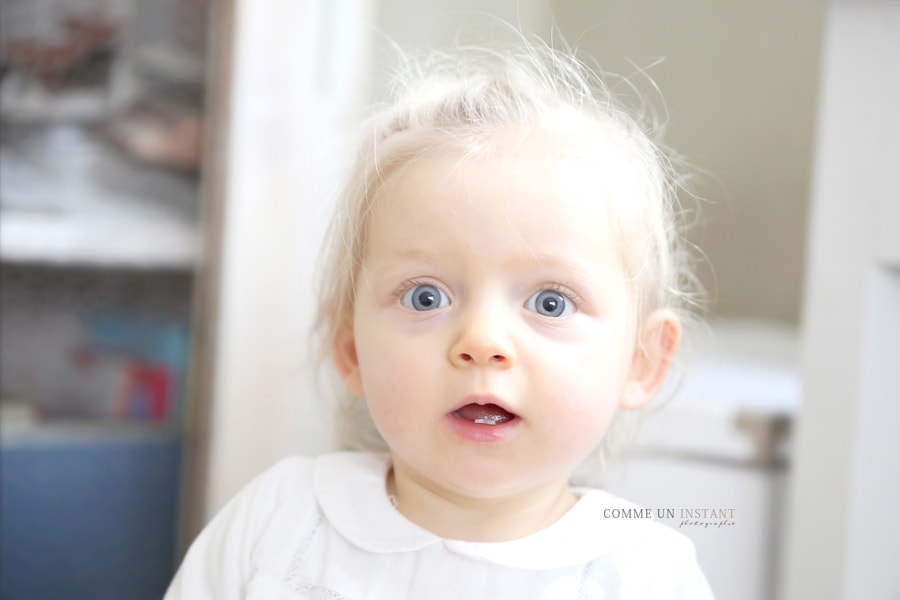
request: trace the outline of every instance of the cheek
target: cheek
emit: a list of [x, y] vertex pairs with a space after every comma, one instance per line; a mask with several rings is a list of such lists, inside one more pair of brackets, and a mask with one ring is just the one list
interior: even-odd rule
[[439, 334], [423, 331], [421, 327], [410, 333], [409, 326], [378, 314], [372, 315], [363, 314], [364, 319], [358, 319], [357, 323], [362, 323], [355, 329], [356, 349], [366, 396], [378, 401], [410, 395], [413, 390], [421, 390], [423, 381], [435, 376], [443, 366], [442, 359], [446, 356], [441, 350], [446, 344]]
[[372, 418], [384, 438], [389, 442], [407, 431], [414, 421], [405, 398], [401, 394], [406, 378], [401, 379], [394, 374], [398, 371], [390, 365], [389, 361], [379, 362], [374, 365], [371, 373], [364, 373], [364, 382], [366, 394], [365, 399]]
[[557, 435], [564, 440], [568, 435], [573, 443], [598, 442], [616, 414], [623, 392], [627, 375], [627, 361], [623, 360], [622, 351], [592, 347], [576, 352], [557, 352], [552, 364], [542, 371], [546, 374], [538, 385], [550, 401], [544, 405], [546, 420], [555, 424]]
[[358, 338], [357, 349], [364, 394], [371, 413], [379, 429], [387, 437], [391, 431], [404, 430], [410, 421], [410, 411], [415, 410], [415, 404], [412, 400], [422, 388], [422, 371], [410, 363], [410, 353], [403, 343], [397, 343], [390, 331], [380, 331], [370, 330]]
[[383, 389], [388, 382], [384, 379], [395, 372], [393, 368], [397, 362], [396, 354], [401, 351], [395, 338], [396, 334], [393, 329], [386, 327], [375, 311], [367, 304], [359, 303], [354, 319], [354, 335], [357, 357], [366, 397], [372, 396], [379, 389]]
[[560, 435], [578, 438], [601, 436], [615, 415], [619, 402], [620, 390], [599, 389], [595, 386], [571, 384], [561, 386], [555, 397], [555, 401], [550, 403], [551, 415]]
[[370, 403], [381, 404], [389, 404], [397, 401], [405, 382], [409, 378], [403, 374], [409, 369], [404, 368], [402, 359], [395, 350], [384, 346], [376, 344], [373, 348], [363, 348], [360, 357], [360, 369], [365, 395]]

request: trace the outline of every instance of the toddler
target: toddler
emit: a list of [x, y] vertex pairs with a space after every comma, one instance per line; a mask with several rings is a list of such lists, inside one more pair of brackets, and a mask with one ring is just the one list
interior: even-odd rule
[[[597, 76], [569, 54], [528, 42], [510, 50], [465, 49], [408, 64], [393, 101], [371, 120], [335, 216], [318, 318], [329, 356], [350, 395], [340, 414], [353, 427], [363, 413], [384, 450], [288, 458], [255, 479], [214, 518], [190, 549], [167, 594], [167, 599], [415, 599], [506, 598], [703, 599], [712, 597], [688, 538], [652, 520], [611, 518], [634, 505], [599, 490], [572, 486], [570, 481], [578, 465], [600, 446], [618, 413], [646, 406], [661, 388], [678, 349], [688, 294], [674, 206], [675, 184], [669, 163], [639, 124], [618, 107]], [[351, 430], [355, 441], [368, 440], [364, 425]]]

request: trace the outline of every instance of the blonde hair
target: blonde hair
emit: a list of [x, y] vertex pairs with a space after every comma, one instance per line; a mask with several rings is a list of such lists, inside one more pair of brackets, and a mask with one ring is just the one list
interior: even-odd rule
[[[644, 181], [642, 197], [614, 199], [610, 212], [635, 300], [637, 319], [665, 306], [685, 319], [696, 302], [698, 288], [689, 268], [687, 247], [679, 230], [677, 191], [680, 185], [668, 153], [653, 139], [655, 124], [646, 122], [647, 111], [635, 117], [616, 100], [602, 77], [567, 50], [557, 50], [543, 43], [524, 40], [512, 47], [461, 47], [452, 51], [432, 52], [420, 57], [404, 56], [393, 83], [389, 101], [374, 112], [363, 128], [363, 140], [338, 202], [326, 244], [317, 322], [323, 360], [330, 355], [337, 331], [352, 318], [357, 277], [365, 254], [369, 216], [381, 185], [398, 169], [427, 154], [440, 152], [466, 157], [490, 147], [496, 134], [509, 130], [562, 127], [582, 134], [584, 125], [597, 124], [604, 138], [626, 154]], [[364, 398], [344, 397], [340, 404], [340, 437], [346, 447], [384, 450], [384, 444], [369, 418]]]

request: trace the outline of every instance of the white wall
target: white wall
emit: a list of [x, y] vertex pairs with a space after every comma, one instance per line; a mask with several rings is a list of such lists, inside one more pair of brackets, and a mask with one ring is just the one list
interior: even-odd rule
[[900, 436], [896, 435], [900, 417], [897, 370], [900, 365], [900, 193], [900, 29], [900, 2], [876, 1], [832, 2], [829, 11], [823, 69], [804, 321], [804, 401], [797, 425], [787, 531], [782, 599], [895, 599], [900, 597], [900, 571], [896, 568], [900, 549], [900, 521], [895, 514], [900, 503]]
[[485, 39], [501, 34], [511, 26], [527, 32], [546, 35], [549, 31], [550, 9], [548, 0], [518, 0], [511, 2], [507, 0], [378, 0], [373, 25], [381, 35], [405, 47], [422, 48], [443, 47], [453, 42], [459, 36], [466, 41], [480, 36]]
[[329, 218], [338, 176], [351, 153], [346, 144], [357, 120], [365, 75], [363, 55], [368, 6], [367, 0], [289, 0], [263, 3], [241, 0], [234, 2], [231, 77], [227, 94], [230, 107], [223, 119], [228, 128], [222, 176], [222, 242], [219, 279], [211, 295], [220, 303], [213, 329], [216, 339], [208, 417], [210, 436], [206, 461], [204, 514], [207, 519], [248, 480], [283, 456], [300, 453], [315, 454], [328, 447], [332, 437], [310, 368], [311, 352], [309, 330], [315, 308], [313, 277], [319, 245]]

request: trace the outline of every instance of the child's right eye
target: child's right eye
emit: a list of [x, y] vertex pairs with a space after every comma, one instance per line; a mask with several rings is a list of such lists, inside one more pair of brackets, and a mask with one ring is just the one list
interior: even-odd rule
[[429, 311], [449, 306], [450, 302], [446, 294], [437, 287], [429, 284], [421, 284], [413, 287], [404, 293], [400, 302], [407, 308], [418, 311]]

